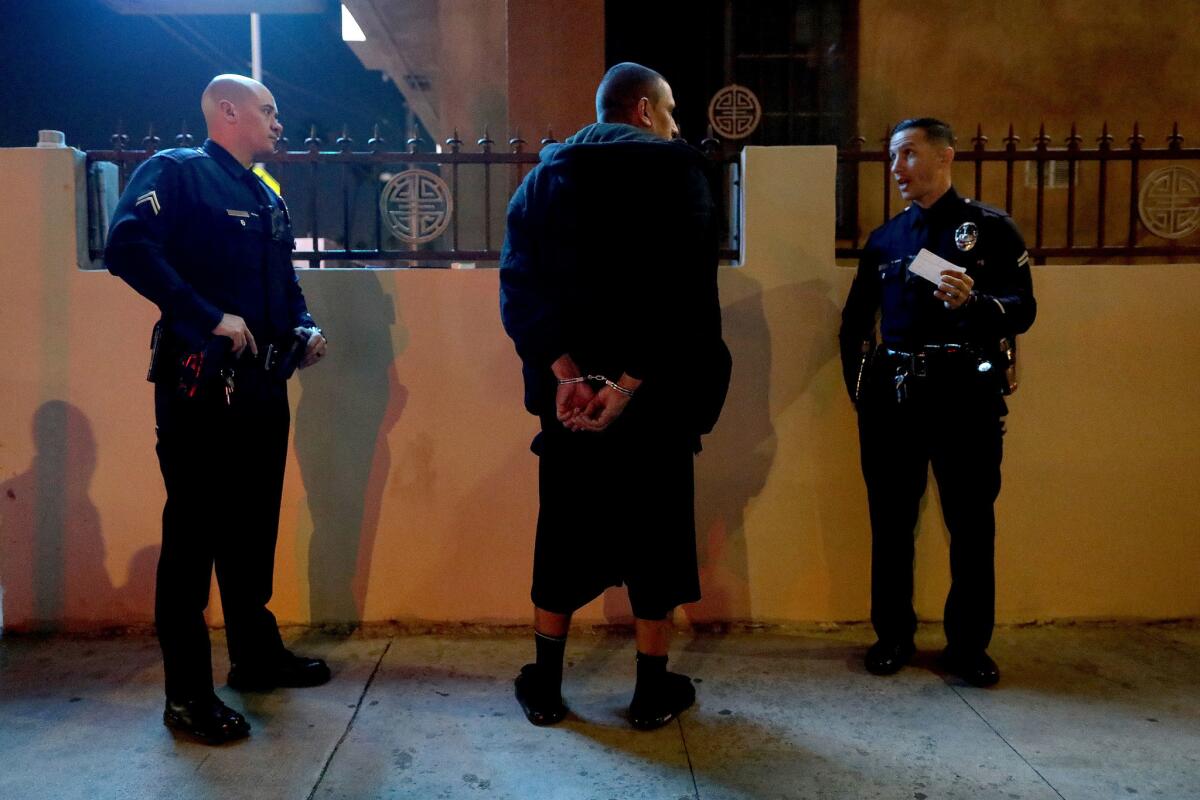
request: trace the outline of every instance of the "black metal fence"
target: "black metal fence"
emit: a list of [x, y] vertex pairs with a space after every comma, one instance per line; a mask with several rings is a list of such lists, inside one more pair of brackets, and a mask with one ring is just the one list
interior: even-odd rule
[[[263, 159], [266, 168], [280, 184], [291, 213], [295, 235], [301, 239], [293, 259], [310, 265], [444, 267], [462, 265], [497, 266], [503, 237], [503, 216], [507, 201], [529, 169], [539, 161], [539, 152], [526, 152], [527, 143], [517, 131], [500, 151], [486, 130], [469, 152], [457, 132], [433, 152], [423, 152], [424, 142], [414, 136], [405, 142], [405, 150], [392, 150], [376, 131], [364, 150], [355, 150], [355, 142], [344, 131], [330, 150], [314, 131], [304, 140], [305, 150], [288, 151], [286, 139], [281, 139], [275, 153]], [[721, 258], [736, 261], [740, 246], [739, 213], [741, 179], [738, 153], [723, 153], [717, 140], [708, 138], [701, 147], [719, 170], [719, 197], [726, 221]], [[130, 149], [127, 135], [113, 135], [113, 149], [87, 152], [88, 163], [115, 162], [121, 191], [136, 166], [159, 150], [162, 141], [151, 131], [142, 141], [142, 149]], [[185, 132], [175, 137], [177, 146], [193, 146], [193, 138]], [[548, 131], [539, 148], [556, 142]]]
[[[314, 131], [304, 142], [305, 149], [288, 151], [286, 138], [265, 162], [288, 199], [296, 235], [309, 244], [296, 250], [295, 261], [310, 265], [447, 267], [457, 265], [496, 266], [503, 237], [503, 213], [509, 196], [539, 157], [516, 132], [498, 149], [486, 130], [469, 151], [457, 133], [430, 153], [415, 135], [396, 151], [376, 133], [361, 151], [344, 131], [329, 149]], [[1200, 165], [1200, 148], [1186, 148], [1176, 124], [1164, 147], [1150, 148], [1136, 123], [1125, 147], [1116, 147], [1106, 124], [1092, 149], [1074, 127], [1058, 148], [1042, 126], [1031, 148], [1022, 148], [1011, 124], [1001, 149], [991, 149], [981, 126], [956, 155], [956, 186], [979, 201], [1005, 208], [1025, 234], [1031, 257], [1039, 264], [1051, 259], [1099, 262], [1146, 260], [1194, 260], [1200, 256], [1200, 176], [1190, 168]], [[839, 235], [835, 255], [840, 259], [858, 258], [864, 234], [891, 216], [901, 202], [890, 175], [886, 136], [879, 150], [862, 150], [866, 140], [858, 136], [838, 151]], [[721, 257], [731, 262], [739, 259], [742, 185], [739, 151], [724, 148], [710, 134], [701, 147], [719, 169], [719, 196], [726, 222]], [[121, 189], [135, 166], [158, 150], [162, 141], [151, 132], [141, 141], [142, 149], [130, 149], [127, 135], [114, 135], [112, 150], [87, 152], [89, 162], [115, 162]], [[185, 132], [175, 137], [177, 146], [190, 146], [193, 138]], [[419, 175], [424, 183], [395, 184], [395, 179]], [[548, 131], [538, 148], [556, 142]]]
[[[1042, 125], [1030, 149], [1019, 149], [1020, 138], [1010, 124], [1002, 149], [990, 150], [981, 125], [970, 140], [971, 146], [956, 151], [955, 161], [963, 171], [968, 165], [972, 175], [955, 178], [960, 193], [1005, 209], [1019, 224], [1026, 236], [1030, 256], [1039, 264], [1050, 258], [1083, 261], [1117, 261], [1143, 258], [1192, 259], [1200, 255], [1200, 177], [1186, 165], [1200, 165], [1200, 148], [1184, 148], [1177, 122], [1164, 147], [1148, 148], [1136, 122], [1124, 148], [1116, 148], [1106, 122], [1093, 150], [1085, 148], [1074, 124], [1062, 147], [1051, 147], [1052, 140]], [[849, 148], [838, 150], [839, 166], [879, 164], [881, 195], [868, 189], [871, 169], [860, 170], [856, 216], [859, 223], [848, 227], [854, 234], [838, 242], [837, 258], [856, 258], [861, 254], [860, 237], [891, 216], [895, 195], [889, 165], [887, 136], [880, 150], [862, 151], [865, 139], [856, 136]], [[873, 207], [864, 215], [864, 205]]]

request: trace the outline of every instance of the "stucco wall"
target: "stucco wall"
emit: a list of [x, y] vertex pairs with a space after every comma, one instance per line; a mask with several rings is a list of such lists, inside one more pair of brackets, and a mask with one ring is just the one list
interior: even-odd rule
[[551, 129], [555, 138], [561, 140], [595, 120], [594, 95], [604, 71], [604, 0], [507, 0], [508, 109], [510, 124], [533, 146]]
[[[527, 448], [536, 423], [521, 410], [518, 362], [498, 322], [496, 271], [321, 271], [301, 276], [311, 307], [332, 335], [331, 357], [292, 383], [293, 437], [285, 486], [273, 608], [282, 621], [399, 619], [517, 621], [526, 618], [536, 495], [534, 458]], [[1023, 388], [1012, 400], [999, 519], [999, 618], [1004, 621], [1073, 617], [1175, 617], [1200, 615], [1200, 496], [1200, 424], [1192, 344], [1200, 335], [1193, 305], [1200, 289], [1200, 265], [1035, 267], [1041, 317], [1022, 343]], [[0, 303], [10, 343], [0, 353], [0, 584], [8, 628], [126, 624], [150, 619], [162, 489], [155, 459], [150, 385], [142, 381], [154, 308], [114, 277], [75, 269], [74, 166], [69, 151], [0, 150], [0, 170], [11, 190], [0, 199]], [[727, 337], [735, 356], [734, 382], [726, 413], [697, 463], [697, 513], [704, 600], [681, 611], [680, 619], [849, 620], [866, 617], [869, 537], [853, 420], [836, 363], [835, 326], [851, 273], [833, 262], [833, 149], [757, 147], [746, 152], [746, 263], [720, 274]], [[948, 580], [944, 534], [931, 493], [918, 538], [918, 610], [925, 618], [939, 618]], [[623, 592], [614, 590], [581, 613], [581, 618], [619, 620], [629, 613]]]
[[[1200, 135], [1200, 83], [1195, 80], [1200, 44], [1193, 32], [1200, 27], [1200, 4], [1189, 0], [1096, 3], [1089, 0], [928, 0], [918, 3], [899, 3], [894, 0], [860, 0], [859, 82], [858, 101], [859, 128], [868, 149], [878, 148], [888, 126], [906, 117], [934, 115], [955, 125], [960, 149], [969, 149], [978, 124], [982, 126], [990, 150], [1002, 150], [1010, 122], [1021, 139], [1018, 149], [1031, 150], [1043, 122], [1053, 148], [1062, 148], [1075, 122], [1084, 149], [1094, 149], [1104, 123], [1109, 122], [1114, 148], [1125, 148], [1136, 121], [1148, 147], [1163, 148], [1175, 122], [1190, 144]], [[1109, 169], [1106, 243], [1124, 243], [1129, 215], [1128, 166], [1118, 164]], [[1095, 161], [1079, 167], [1076, 234], [1079, 244], [1095, 244], [1098, 172]], [[881, 220], [880, 166], [862, 169], [860, 219], [864, 235]], [[1037, 190], [1024, 186], [1024, 164], [1016, 165], [1013, 216], [1033, 241]], [[1047, 190], [1045, 244], [1065, 246], [1066, 189]], [[998, 162], [985, 166], [984, 201], [999, 206], [1004, 204], [1004, 167]], [[973, 170], [969, 165], [956, 174], [961, 186], [973, 192]], [[1162, 163], [1142, 164], [1141, 177]], [[903, 205], [893, 189], [893, 211]]]

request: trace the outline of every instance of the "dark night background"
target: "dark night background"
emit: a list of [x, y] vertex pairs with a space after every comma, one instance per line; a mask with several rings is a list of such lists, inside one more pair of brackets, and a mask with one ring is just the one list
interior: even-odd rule
[[[204, 127], [198, 98], [212, 76], [225, 71], [250, 75], [250, 16], [203, 15], [147, 16], [118, 14], [99, 0], [0, 0], [0, 147], [34, 146], [39, 128], [64, 130], [68, 144], [81, 149], [107, 149], [119, 124], [130, 137], [130, 146], [137, 148], [152, 122], [163, 147], [173, 146], [183, 121], [198, 143], [203, 140]], [[406, 110], [401, 93], [378, 72], [366, 70], [341, 38], [340, 3], [331, 0], [325, 14], [263, 15], [261, 21], [264, 81], [276, 97], [291, 149], [300, 148], [313, 123], [327, 143], [338, 137], [345, 123], [357, 146], [364, 148], [376, 122], [389, 141], [403, 142]]]

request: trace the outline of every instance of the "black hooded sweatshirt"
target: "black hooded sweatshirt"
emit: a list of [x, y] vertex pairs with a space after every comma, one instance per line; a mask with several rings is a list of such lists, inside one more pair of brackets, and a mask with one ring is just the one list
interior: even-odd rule
[[701, 153], [681, 141], [667, 141], [627, 124], [597, 123], [586, 127], [563, 143], [544, 147], [538, 165], [529, 173], [510, 201], [500, 271], [500, 299], [503, 324], [523, 362], [526, 408], [544, 419], [553, 419], [556, 382], [550, 368], [557, 358], [569, 353], [585, 374], [602, 374], [615, 381], [624, 373], [644, 380], [626, 414], [638, 405], [638, 416], [660, 420], [666, 432], [676, 432], [697, 440], [715, 425], [728, 387], [731, 357], [722, 339], [717, 273], [720, 222], [710, 189], [708, 163]]

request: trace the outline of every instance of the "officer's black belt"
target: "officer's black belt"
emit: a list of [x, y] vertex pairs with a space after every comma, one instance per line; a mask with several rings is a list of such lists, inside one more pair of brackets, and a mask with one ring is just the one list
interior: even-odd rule
[[958, 343], [925, 344], [912, 351], [903, 351], [881, 346], [876, 353], [877, 363], [881, 362], [889, 366], [906, 367], [908, 374], [917, 377], [923, 377], [927, 375], [930, 365], [942, 364], [946, 365], [962, 363], [961, 359], [977, 360], [982, 353], [976, 346]]

